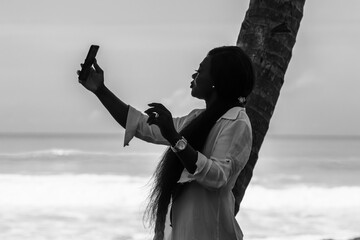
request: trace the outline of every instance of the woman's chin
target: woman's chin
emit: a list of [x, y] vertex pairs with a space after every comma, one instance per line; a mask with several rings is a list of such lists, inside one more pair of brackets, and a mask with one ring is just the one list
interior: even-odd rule
[[204, 99], [195, 93], [191, 92], [191, 96], [198, 99], [202, 100]]

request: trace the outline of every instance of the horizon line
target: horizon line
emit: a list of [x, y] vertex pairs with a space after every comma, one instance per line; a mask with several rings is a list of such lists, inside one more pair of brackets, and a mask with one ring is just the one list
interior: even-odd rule
[[[121, 130], [121, 132], [0, 132], [0, 138], [11, 137], [9, 138], [32, 137], [65, 137], [82, 138], [86, 138], [90, 137], [99, 138], [103, 137], [108, 138], [120, 137], [124, 135], [124, 130]], [[297, 139], [360, 139], [360, 135], [335, 134], [296, 134], [290, 133], [292, 134], [265, 134], [265, 138], [267, 137], [277, 139], [290, 139], [288, 138]]]

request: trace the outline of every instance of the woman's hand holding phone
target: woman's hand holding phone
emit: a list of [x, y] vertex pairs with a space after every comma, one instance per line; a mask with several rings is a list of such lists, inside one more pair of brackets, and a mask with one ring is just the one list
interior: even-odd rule
[[104, 86], [104, 74], [103, 70], [99, 67], [95, 58], [98, 51], [99, 47], [98, 45], [91, 45], [87, 55], [83, 64], [81, 64], [81, 70], [77, 71], [79, 81], [85, 88], [94, 93], [96, 93], [100, 88]]
[[127, 117], [129, 109], [129, 105], [126, 104], [122, 101], [107, 88], [104, 84], [104, 72], [98, 64], [95, 58], [97, 52], [98, 46], [96, 45], [92, 45], [89, 50], [88, 54], [83, 64], [81, 64], [81, 70], [77, 71], [79, 82], [81, 84], [88, 90], [94, 93], [99, 100], [114, 118], [122, 127], [126, 128]]
[[[104, 86], [104, 73], [100, 66], [97, 63], [96, 58], [93, 65], [93, 67], [91, 67], [89, 71], [90, 71], [88, 76], [86, 80], [80, 80], [79, 78], [79, 81], [85, 88], [94, 93], [95, 93], [101, 88]], [[78, 76], [80, 73], [80, 69], [78, 72]], [[80, 65], [83, 67], [83, 64]]]

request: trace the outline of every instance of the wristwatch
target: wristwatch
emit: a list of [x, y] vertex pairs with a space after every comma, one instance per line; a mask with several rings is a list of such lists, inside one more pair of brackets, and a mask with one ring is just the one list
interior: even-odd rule
[[174, 146], [171, 146], [172, 151], [176, 153], [181, 151], [185, 149], [187, 145], [187, 141], [183, 136], [182, 138], [178, 140]]

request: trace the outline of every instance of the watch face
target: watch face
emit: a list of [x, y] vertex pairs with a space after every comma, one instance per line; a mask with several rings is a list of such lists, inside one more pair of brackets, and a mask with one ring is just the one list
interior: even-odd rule
[[171, 146], [171, 148], [174, 152], [178, 152], [184, 150], [186, 148], [187, 144], [187, 142], [185, 138], [181, 138], [183, 139], [178, 140], [174, 147]]
[[178, 144], [178, 146], [177, 146], [179, 150], [184, 150], [186, 146], [186, 142], [182, 141], [179, 141]]

